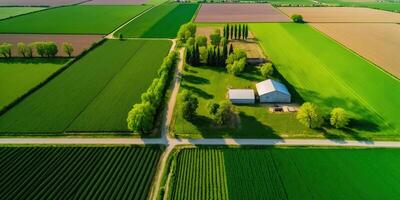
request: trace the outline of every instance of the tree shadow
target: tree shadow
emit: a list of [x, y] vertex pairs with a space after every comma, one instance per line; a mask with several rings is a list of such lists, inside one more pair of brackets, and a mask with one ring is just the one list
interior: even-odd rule
[[182, 77], [182, 79], [186, 82], [194, 84], [209, 84], [210, 82], [209, 80], [201, 77], [188, 74], [184, 74]]
[[196, 87], [192, 86], [182, 83], [181, 82], [181, 87], [190, 91], [191, 91], [200, 97], [204, 98], [205, 99], [211, 99], [215, 96], [213, 95], [212, 95], [204, 91], [203, 90]]
[[52, 58], [39, 58], [33, 57], [35, 58], [0, 58], [0, 63], [13, 64], [64, 64], [66, 63], [71, 59], [67, 58], [58, 58], [60, 57]]

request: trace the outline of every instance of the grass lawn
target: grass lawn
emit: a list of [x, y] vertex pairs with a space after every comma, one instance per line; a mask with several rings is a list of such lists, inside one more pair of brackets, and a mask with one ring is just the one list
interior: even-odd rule
[[0, 194], [3, 200], [20, 199], [143, 199], [147, 198], [149, 191], [159, 158], [162, 152], [159, 147], [141, 147], [119, 146], [92, 146], [86, 147], [80, 146], [76, 147], [64, 146], [46, 147], [37, 146], [33, 147], [0, 147], [0, 165], [2, 169], [0, 176]]
[[238, 77], [228, 74], [224, 68], [201, 66], [203, 67], [195, 67], [187, 66], [183, 76], [180, 93], [184, 90], [190, 90], [199, 98], [199, 107], [197, 111], [198, 116], [191, 122], [184, 119], [181, 112], [181, 99], [178, 99], [174, 115], [173, 129], [175, 136], [180, 137], [200, 138], [207, 137], [215, 138], [220, 137], [251, 138], [269, 138], [292, 137], [324, 137], [319, 132], [307, 128], [297, 121], [294, 113], [284, 113], [274, 114], [269, 112], [266, 107], [258, 104], [252, 105], [237, 105], [236, 107], [240, 117], [240, 127], [235, 129], [217, 127], [213, 122], [211, 117], [208, 112], [207, 108], [208, 102], [219, 102], [226, 99], [226, 94], [229, 87], [236, 88], [254, 88], [256, 83], [266, 79], [261, 78], [260, 73], [256, 67], [248, 67], [246, 72], [242, 76]]
[[126, 116], [132, 105], [139, 100], [142, 93], [150, 84], [170, 47], [171, 42], [167, 41], [128, 40], [124, 41], [114, 40], [109, 40], [86, 55], [71, 66], [61, 74], [6, 113], [0, 117], [0, 132], [7, 132], [16, 133], [20, 132], [35, 133], [53, 133], [62, 132], [66, 130], [81, 131], [121, 131], [126, 130]]
[[69, 59], [43, 59], [39, 58], [37, 59], [14, 59], [8, 60], [4, 59], [0, 59], [0, 110], [11, 103], [18, 98], [43, 81], [52, 74], [62, 67]]
[[4, 19], [10, 17], [27, 13], [44, 9], [46, 8], [38, 7], [0, 7], [0, 19]]
[[270, 24], [251, 24], [250, 28], [260, 41], [268, 56], [272, 60], [279, 71], [291, 85], [301, 96], [306, 101], [314, 102], [326, 112], [337, 106], [342, 107], [351, 113], [352, 117], [356, 120], [350, 135], [356, 135], [366, 139], [398, 139], [400, 132], [400, 119], [396, 111], [400, 106], [400, 81], [380, 70], [380, 68], [370, 63], [354, 53], [346, 49], [339, 44], [305, 24], [281, 23]]
[[122, 29], [115, 34], [117, 36], [121, 33], [125, 37], [132, 37], [155, 38], [175, 38], [179, 29], [182, 24], [189, 22], [192, 18], [198, 7], [198, 4], [190, 4], [182, 3], [184, 4], [172, 3], [166, 3], [154, 8], [137, 19], [131, 22]]
[[176, 158], [175, 172], [169, 189], [172, 189], [172, 199], [223, 199], [318, 199], [322, 200], [347, 199], [396, 199], [400, 194], [400, 164], [399, 149], [378, 149], [314, 148], [263, 148], [257, 149], [202, 148], [198, 149], [184, 149], [179, 152]]
[[5, 20], [0, 22], [0, 33], [47, 33], [90, 34], [106, 34], [111, 32], [122, 24], [150, 7], [150, 5], [130, 6], [125, 5], [123, 6], [87, 6], [79, 5], [77, 6], [68, 6], [51, 9]]

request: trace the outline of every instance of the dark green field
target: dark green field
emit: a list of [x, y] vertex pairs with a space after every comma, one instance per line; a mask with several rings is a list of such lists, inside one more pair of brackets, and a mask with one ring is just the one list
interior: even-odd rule
[[0, 22], [0, 33], [48, 33], [91, 34], [106, 34], [111, 32], [122, 24], [150, 7], [149, 5], [143, 6], [84, 6], [81, 5], [77, 6], [69, 6], [45, 10], [43, 11], [8, 19]]
[[268, 148], [264, 149], [185, 149], [178, 153], [174, 180], [171, 184], [172, 194], [172, 199], [282, 199], [315, 199], [324, 200], [347, 199], [351, 200], [360, 199], [397, 199], [400, 195], [400, 159], [399, 155], [400, 149], [355, 149], [301, 148]]
[[131, 37], [138, 38], [136, 37], [149, 38], [175, 38], [179, 29], [182, 24], [189, 22], [192, 18], [197, 9], [198, 4], [185, 4], [169, 3], [165, 3], [146, 13], [137, 19], [131, 22], [122, 29], [115, 34], [117, 36], [121, 33], [125, 37]]
[[94, 132], [103, 131], [127, 131], [126, 118], [128, 112], [133, 104], [140, 101], [141, 95], [151, 83], [171, 45], [171, 41], [129, 40], [124, 41], [112, 40], [104, 43], [76, 62], [61, 74], [6, 113], [0, 117], [0, 132], [7, 132], [16, 133], [20, 132], [39, 133], [50, 133], [67, 131], [90, 131]]
[[158, 147], [49, 147], [2, 147], [0, 150], [0, 195], [2, 200], [29, 199], [146, 199], [161, 151]]

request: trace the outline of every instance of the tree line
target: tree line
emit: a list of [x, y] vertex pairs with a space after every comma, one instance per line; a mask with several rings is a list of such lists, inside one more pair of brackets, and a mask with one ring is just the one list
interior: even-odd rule
[[[41, 57], [55, 57], [58, 53], [59, 51], [57, 46], [55, 42], [47, 41], [40, 41], [38, 42], [31, 42], [33, 43], [26, 44], [22, 42], [17, 43], [17, 45], [18, 55], [27, 58], [32, 58], [33, 56], [34, 50], [36, 50], [37, 54]], [[4, 43], [0, 44], [0, 55], [1, 55], [6, 58], [10, 58], [13, 57], [12, 52], [13, 45], [9, 43]], [[73, 46], [69, 43], [64, 42], [62, 45], [63, 50], [70, 58], [74, 50]]]
[[249, 33], [247, 24], [233, 24], [235, 25], [226, 24], [223, 29], [223, 36], [228, 40], [239, 40], [244, 39], [244, 40], [248, 39], [248, 35]]
[[[305, 102], [299, 109], [297, 113], [296, 117], [299, 121], [301, 123], [309, 128], [314, 128], [312, 129], [320, 128], [322, 127], [325, 121], [322, 113], [318, 107], [314, 104], [309, 102]], [[337, 107], [332, 109], [330, 115], [329, 120], [329, 124], [335, 128], [345, 128], [349, 123], [350, 119], [348, 114], [343, 108]]]
[[172, 70], [176, 64], [178, 59], [178, 52], [173, 51], [165, 58], [159, 70], [158, 71], [157, 76], [149, 87], [146, 92], [141, 95], [141, 103], [135, 104], [129, 112], [127, 117], [128, 129], [136, 133], [149, 133], [154, 127], [154, 119], [155, 121], [157, 111], [161, 106], [166, 90], [167, 90], [168, 82], [171, 78]]

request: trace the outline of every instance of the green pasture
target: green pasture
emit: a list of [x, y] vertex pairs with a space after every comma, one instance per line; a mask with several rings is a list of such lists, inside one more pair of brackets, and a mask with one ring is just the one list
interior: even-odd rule
[[[229, 88], [255, 88], [255, 84], [261, 81], [265, 80], [261, 75], [258, 68], [249, 66], [245, 72], [241, 76], [237, 77], [226, 72], [225, 68], [221, 67], [210, 67], [204, 66], [196, 67], [187, 66], [182, 78], [180, 94], [185, 90], [188, 90], [198, 97], [199, 105], [195, 119], [190, 122], [183, 118], [181, 110], [181, 99], [179, 98], [175, 108], [173, 126], [172, 130], [177, 137], [190, 138], [200, 138], [209, 137], [213, 138], [220, 137], [249, 138], [272, 138], [291, 137], [295, 138], [310, 137], [324, 137], [320, 132], [307, 128], [298, 122], [294, 113], [284, 113], [274, 114], [269, 112], [268, 108], [259, 104], [249, 105], [239, 105], [235, 106], [240, 117], [240, 126], [234, 129], [226, 127], [219, 127], [213, 122], [212, 117], [208, 112], [207, 106], [209, 102], [213, 102], [218, 103], [227, 99], [226, 95]], [[294, 95], [294, 102], [298, 101]]]
[[314, 148], [280, 148], [238, 149], [220, 148], [216, 149], [206, 148], [198, 149], [184, 149], [179, 152], [175, 161], [174, 175], [170, 183], [171, 199], [284, 199], [314, 199], [327, 200], [344, 199], [348, 200], [365, 199], [396, 199], [400, 194], [400, 164], [399, 149], [378, 149]]
[[151, 5], [115, 6], [78, 5], [76, 6], [68, 6], [50, 9], [1, 21], [0, 22], [0, 33], [52, 33], [63, 34], [61, 33], [70, 34], [106, 34], [111, 32], [122, 24], [150, 7]]
[[119, 131], [126, 130], [126, 116], [132, 105], [140, 99], [141, 93], [147, 89], [151, 82], [169, 49], [171, 43], [167, 41], [128, 40], [124, 41], [109, 40], [86, 55], [71, 66], [61, 74], [6, 113], [0, 116], [0, 132], [7, 132], [16, 133], [20, 132], [29, 133], [56, 133], [65, 131], [69, 127], [75, 131]]
[[143, 200], [147, 199], [149, 191], [159, 158], [161, 154], [159, 147], [143, 147], [113, 146], [104, 147], [93, 146], [89, 147], [0, 147], [0, 165], [2, 169], [0, 176], [0, 192], [1, 198], [5, 200], [20, 199], [135, 199], [139, 199]]
[[175, 38], [179, 29], [182, 24], [189, 22], [192, 18], [198, 7], [198, 4], [182, 3], [183, 4], [173, 3], [165, 3], [161, 5], [154, 8], [137, 19], [131, 22], [119, 31], [115, 33], [115, 37], [121, 34], [125, 37], [132, 37], [136, 38], [140, 37], [145, 38]]
[[44, 9], [46, 8], [38, 7], [0, 7], [0, 20], [3, 19], [10, 17], [15, 16], [32, 12]]
[[379, 139], [398, 138], [400, 131], [400, 119], [396, 111], [400, 106], [400, 84], [399, 80], [384, 72], [379, 68], [336, 42], [305, 24], [279, 23], [269, 24], [250, 24], [251, 30], [260, 41], [267, 55], [274, 63], [276, 67], [283, 76], [305, 101], [315, 102], [326, 114], [333, 107], [341, 107], [350, 112], [354, 120], [353, 126], [350, 135], [358, 135], [365, 139], [372, 138]]
[[11, 103], [19, 97], [23, 95], [40, 83], [42, 82], [52, 74], [58, 70], [69, 60], [67, 59], [4, 59], [0, 59], [0, 110]]

